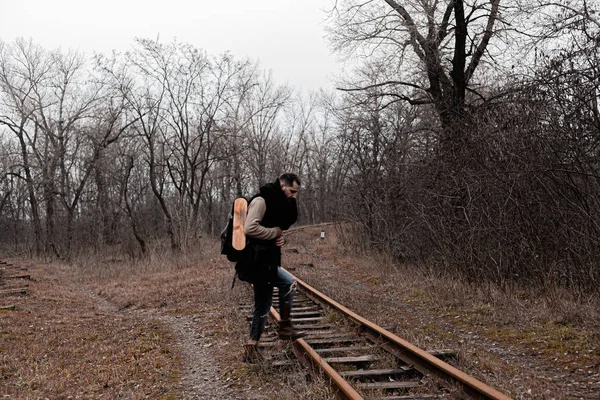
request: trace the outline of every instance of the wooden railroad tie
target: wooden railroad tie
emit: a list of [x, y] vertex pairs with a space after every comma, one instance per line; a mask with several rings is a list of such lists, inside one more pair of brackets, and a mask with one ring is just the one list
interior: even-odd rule
[[291, 317], [292, 321], [297, 324], [306, 323], [313, 323], [318, 322], [322, 320], [322, 317], [306, 317], [294, 318], [294, 316]]
[[3, 279], [23, 279], [30, 280], [31, 278], [29, 274], [25, 275], [19, 275], [5, 276], [1, 278]]
[[344, 371], [338, 372], [342, 377], [356, 379], [370, 379], [385, 378], [390, 376], [399, 377], [406, 377], [417, 376], [420, 374], [415, 369], [411, 367], [406, 366], [399, 368], [365, 370], [349, 371]]
[[441, 397], [438, 395], [419, 394], [416, 394], [412, 395], [391, 396], [381, 397], [367, 397], [363, 400], [421, 400], [438, 399]]
[[294, 360], [287, 359], [285, 360], [278, 360], [274, 361], [271, 363], [271, 367], [276, 368], [290, 368], [295, 366], [299, 364]]
[[373, 349], [373, 347], [371, 346], [350, 346], [348, 347], [343, 347], [327, 348], [315, 349], [315, 352], [319, 354], [338, 353], [344, 353], [356, 351], [368, 351]]
[[14, 265], [11, 264], [11, 265], [0, 266], [0, 271], [16, 271], [14, 270], [21, 271], [27, 271], [27, 268], [25, 267]]
[[5, 295], [9, 296], [14, 295], [26, 295], [27, 293], [27, 288], [20, 288], [16, 289], [10, 289], [0, 290], [0, 295]]
[[281, 344], [281, 341], [269, 341], [263, 342], [262, 340], [258, 343], [258, 347], [261, 348], [270, 348], [278, 346]]
[[308, 344], [314, 347], [315, 346], [323, 345], [342, 344], [355, 343], [364, 342], [364, 340], [356, 337], [339, 336], [330, 335], [329, 337], [317, 338], [311, 338], [305, 339]]
[[329, 324], [295, 324], [295, 328], [299, 330], [308, 330], [321, 331], [327, 329], [331, 329], [335, 328], [335, 325]]
[[315, 306], [309, 306], [299, 307], [295, 305], [296, 303], [294, 302], [294, 306], [292, 310], [292, 315], [295, 315], [304, 312], [317, 312], [319, 313], [323, 310]]
[[324, 338], [329, 338], [339, 336], [340, 333], [336, 331], [330, 330], [326, 330], [324, 331], [313, 331], [307, 332], [307, 335], [305, 339], [308, 344], [308, 340]]
[[447, 349], [441, 349], [437, 350], [427, 350], [428, 353], [438, 358], [443, 360], [457, 358], [458, 356], [457, 352], [455, 350]]
[[421, 383], [418, 381], [395, 381], [393, 382], [361, 382], [356, 385], [360, 388], [367, 390], [406, 390], [418, 387]]
[[322, 316], [322, 311], [318, 309], [315, 308], [311, 309], [308, 307], [304, 307], [302, 310], [294, 308], [291, 313], [292, 318], [297, 317], [295, 318], [302, 317], [306, 318], [311, 317], [318, 317]]
[[331, 357], [323, 359], [328, 363], [331, 364], [344, 364], [365, 365], [381, 359], [373, 355], [364, 355], [362, 356], [358, 356], [336, 357]]

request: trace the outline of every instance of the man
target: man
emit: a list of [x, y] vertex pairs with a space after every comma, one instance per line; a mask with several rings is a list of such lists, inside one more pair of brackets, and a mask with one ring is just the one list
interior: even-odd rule
[[282, 233], [295, 223], [298, 215], [296, 199], [301, 183], [299, 177], [293, 173], [285, 173], [273, 182], [261, 187], [259, 193], [250, 200], [247, 217], [244, 228], [245, 233], [249, 241], [249, 251], [247, 259], [236, 264], [236, 270], [240, 279], [252, 283], [254, 291], [254, 310], [251, 325], [250, 338], [245, 347], [244, 361], [253, 362], [260, 358], [258, 350], [258, 343], [265, 327], [267, 316], [271, 306], [274, 286], [279, 287], [279, 310], [281, 319], [277, 333], [280, 339], [291, 340], [304, 336], [304, 332], [298, 332], [291, 323], [291, 309], [293, 297], [293, 281], [292, 276], [281, 268], [281, 248], [286, 243]]

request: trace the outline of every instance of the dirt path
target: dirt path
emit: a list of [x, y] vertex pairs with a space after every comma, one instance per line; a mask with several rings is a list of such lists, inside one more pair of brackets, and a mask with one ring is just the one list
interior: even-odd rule
[[[133, 266], [114, 265], [114, 271], [94, 267], [88, 270], [52, 264], [32, 268], [31, 293], [18, 304], [16, 311], [0, 314], [0, 393], [16, 399], [35, 398], [142, 398], [211, 399], [329, 399], [325, 383], [305, 379], [305, 371], [281, 372], [255, 365], [249, 366], [241, 362], [241, 348], [246, 335], [247, 323], [237, 304], [251, 294], [242, 284], [231, 290], [231, 266], [219, 259], [211, 259], [175, 269], [168, 263], [154, 271]], [[327, 253], [324, 245], [323, 254], [299, 246], [300, 252], [285, 255], [296, 275], [362, 315], [376, 315], [376, 323], [393, 326], [397, 334], [424, 348], [435, 349], [451, 348], [460, 351], [458, 363], [483, 381], [520, 400], [599, 399], [600, 375], [597, 341], [589, 339], [586, 328], [594, 329], [598, 324], [560, 324], [560, 316], [551, 315], [542, 307], [530, 310], [536, 303], [528, 297], [527, 307], [511, 303], [504, 305], [505, 297], [479, 299], [470, 289], [443, 281], [412, 279], [409, 272], [381, 268], [371, 260]], [[536, 334], [534, 342], [524, 335], [532, 332]], [[431, 290], [437, 294], [435, 300], [426, 296]], [[575, 310], [580, 315], [596, 315], [582, 310]], [[579, 359], [570, 355], [585, 352]], [[555, 352], [552, 345], [561, 345]]]
[[240, 399], [244, 398], [231, 387], [228, 378], [223, 378], [220, 373], [220, 368], [211, 351], [212, 343], [201, 333], [196, 330], [194, 318], [183, 316], [175, 316], [167, 315], [158, 318], [171, 329], [175, 338], [175, 344], [181, 353], [184, 364], [182, 370], [182, 383], [185, 395], [184, 399], [203, 399], [210, 400], [233, 399]]
[[157, 320], [167, 327], [173, 335], [174, 341], [173, 345], [177, 348], [182, 360], [181, 379], [180, 388], [183, 393], [182, 400], [202, 399], [207, 400], [234, 400], [246, 398], [231, 387], [230, 378], [223, 378], [220, 373], [219, 364], [211, 350], [213, 344], [203, 333], [199, 332], [196, 321], [199, 317], [164, 314], [153, 310], [122, 310], [104, 298], [87, 289], [82, 290], [91, 297], [99, 309], [105, 312], [126, 314], [137, 318]]

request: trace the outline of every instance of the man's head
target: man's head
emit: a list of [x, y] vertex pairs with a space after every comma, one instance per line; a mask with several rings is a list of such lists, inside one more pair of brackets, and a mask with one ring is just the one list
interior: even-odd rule
[[279, 178], [279, 182], [283, 192], [288, 199], [293, 198], [295, 199], [300, 188], [301, 182], [299, 177], [294, 173], [283, 173]]

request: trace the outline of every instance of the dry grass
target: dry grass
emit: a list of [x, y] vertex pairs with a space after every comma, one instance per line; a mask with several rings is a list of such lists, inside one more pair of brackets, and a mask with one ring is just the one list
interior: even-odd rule
[[581, 301], [568, 292], [556, 289], [551, 297], [529, 290], [503, 292], [493, 287], [471, 287], [463, 281], [434, 270], [424, 271], [409, 265], [397, 265], [384, 255], [357, 253], [346, 230], [328, 229], [325, 240], [320, 239], [319, 230], [308, 229], [290, 235], [289, 240], [296, 243], [299, 254], [288, 254], [288, 266], [293, 267], [296, 275], [357, 312], [382, 325], [396, 325], [396, 333], [424, 349], [457, 349], [462, 356], [455, 364], [515, 398], [539, 399], [596, 398], [600, 390], [600, 301], [591, 298]]
[[242, 362], [242, 346], [248, 335], [248, 325], [238, 305], [252, 299], [248, 286], [240, 282], [231, 290], [233, 271], [232, 265], [214, 252], [216, 241], [206, 240], [198, 244], [198, 250], [174, 257], [167, 252], [155, 252], [144, 260], [126, 262], [115, 256], [99, 259], [92, 256], [83, 257], [73, 266], [40, 264], [29, 268], [34, 278], [29, 296], [19, 300], [18, 311], [0, 314], [0, 348], [2, 352], [0, 368], [0, 394], [17, 399], [40, 398], [126, 398], [179, 399], [194, 396], [182, 380], [184, 372], [180, 350], [173, 347], [173, 334], [160, 316], [171, 315], [184, 317], [193, 322], [193, 331], [204, 340], [218, 368], [221, 380], [239, 392], [239, 399], [327, 399], [332, 397], [326, 384], [306, 380], [306, 372], [299, 367], [285, 372], [270, 369], [267, 365], [247, 365]]
[[[285, 371], [272, 370], [265, 365], [247, 365], [241, 362], [242, 346], [248, 336], [248, 323], [238, 304], [251, 301], [252, 294], [247, 286], [239, 281], [231, 291], [232, 265], [215, 252], [216, 241], [198, 242], [197, 251], [174, 257], [168, 252], [156, 251], [143, 261], [128, 262], [112, 256], [82, 258], [75, 266], [39, 265], [29, 268], [35, 280], [30, 286], [30, 296], [19, 300], [17, 312], [0, 313], [0, 393], [13, 398], [184, 398], [189, 388], [182, 384], [183, 366], [180, 350], [174, 347], [173, 334], [160, 316], [182, 316], [193, 322], [193, 331], [203, 338], [223, 380], [247, 399], [328, 399], [332, 396], [324, 382], [308, 380], [302, 368]], [[382, 325], [395, 325], [397, 334], [425, 349], [458, 349], [460, 357], [455, 364], [517, 399], [545, 399], [596, 398], [600, 387], [599, 308], [595, 298], [585, 302], [557, 289], [551, 298], [527, 291], [505, 293], [494, 288], [473, 288], [456, 279], [431, 271], [425, 274], [409, 266], [396, 265], [381, 255], [355, 253], [348, 234], [328, 226], [326, 240], [320, 240], [319, 230], [301, 230], [289, 235], [289, 247], [297, 247], [299, 254], [285, 253], [284, 262], [300, 278], [361, 314]]]
[[[96, 260], [91, 256], [79, 261], [76, 268], [64, 267], [73, 275], [69, 278], [82, 286], [101, 302], [106, 301], [119, 315], [132, 316], [145, 319], [166, 315], [187, 316], [193, 321], [195, 331], [206, 340], [222, 379], [242, 394], [237, 398], [252, 399], [295, 400], [299, 398], [320, 400], [332, 398], [328, 387], [319, 381], [314, 382], [306, 380], [306, 371], [300, 368], [284, 371], [272, 370], [266, 365], [248, 365], [241, 362], [243, 344], [247, 340], [249, 328], [244, 314], [239, 309], [240, 303], [251, 301], [252, 293], [246, 284], [238, 281], [232, 291], [233, 265], [214, 252], [217, 247], [216, 241], [206, 240], [198, 244], [197, 250], [175, 257], [166, 252], [156, 252], [146, 259], [127, 263], [119, 261], [112, 257], [108, 260]], [[180, 364], [173, 364], [171, 373], [180, 390], [172, 398], [182, 398], [180, 381], [182, 369]], [[180, 362], [178, 353], [173, 351], [174, 361]], [[169, 328], [163, 325], [165, 331]]]
[[157, 322], [114, 313], [109, 310], [99, 310], [93, 300], [73, 283], [73, 270], [57, 265], [29, 265], [29, 271], [36, 281], [31, 283], [28, 297], [21, 299], [10, 299], [18, 305], [17, 311], [0, 313], [0, 374], [0, 393], [13, 399], [46, 398], [177, 398], [178, 364], [179, 360], [171, 347], [169, 333]]

